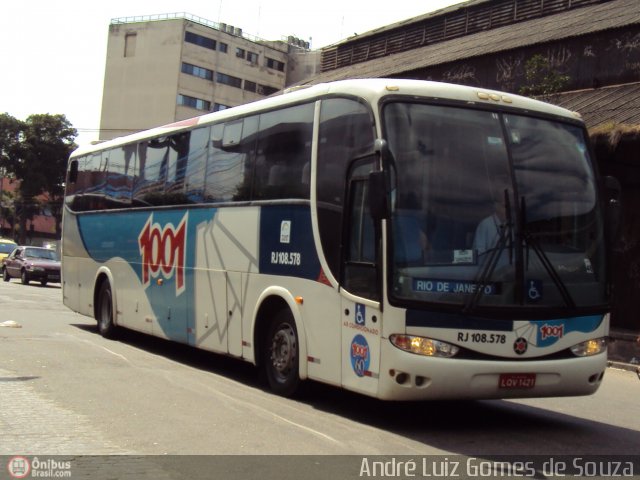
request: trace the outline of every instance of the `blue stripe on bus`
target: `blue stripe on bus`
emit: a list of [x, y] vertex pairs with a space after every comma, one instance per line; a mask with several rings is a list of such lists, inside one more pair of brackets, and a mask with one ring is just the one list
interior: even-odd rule
[[[219, 209], [215, 208], [145, 210], [113, 213], [106, 212], [81, 215], [77, 217], [79, 231], [85, 248], [91, 258], [100, 264], [119, 258], [128, 264], [139, 280], [141, 292], [147, 297], [157, 321], [166, 336], [174, 340], [188, 343], [188, 330], [193, 327], [193, 316], [195, 284], [194, 274], [198, 225], [212, 221]], [[259, 225], [245, 225], [247, 229], [259, 230], [259, 273], [296, 277], [315, 280], [319, 278], [321, 269], [313, 238], [310, 207], [301, 205], [261, 206]], [[180, 248], [184, 249], [183, 268], [177, 268]], [[162, 257], [162, 266], [158, 266], [157, 258], [143, 263], [145, 253], [150, 257]], [[160, 272], [164, 265], [170, 274], [164, 275]], [[162, 253], [158, 253], [158, 243], [162, 243]]]
[[[97, 262], [103, 263], [113, 259], [122, 258], [131, 268], [141, 283], [140, 290], [148, 299], [158, 323], [167, 337], [178, 342], [188, 343], [188, 319], [193, 319], [192, 311], [194, 302], [194, 278], [196, 229], [200, 223], [211, 220], [215, 216], [217, 209], [194, 209], [139, 211], [112, 213], [99, 213], [78, 216], [78, 227], [86, 250], [91, 258]], [[171, 276], [152, 276], [147, 265], [145, 283], [145, 266], [142, 261], [143, 249], [140, 244], [140, 239], [147, 223], [151, 221], [150, 230], [167, 229], [169, 225], [177, 228], [185, 219], [184, 264], [179, 275], [175, 257]], [[162, 284], [157, 283], [157, 278], [162, 278]], [[167, 245], [167, 252], [172, 249]]]

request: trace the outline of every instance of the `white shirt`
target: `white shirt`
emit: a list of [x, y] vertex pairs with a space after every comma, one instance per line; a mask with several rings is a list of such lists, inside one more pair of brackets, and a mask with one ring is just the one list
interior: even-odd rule
[[473, 248], [477, 250], [478, 256], [493, 248], [498, 244], [500, 236], [500, 229], [501, 221], [495, 213], [494, 214], [482, 220], [476, 229], [473, 245]]

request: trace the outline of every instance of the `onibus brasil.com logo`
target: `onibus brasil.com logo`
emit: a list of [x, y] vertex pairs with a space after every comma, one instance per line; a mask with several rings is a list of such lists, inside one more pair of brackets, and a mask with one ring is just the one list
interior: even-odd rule
[[35, 456], [32, 460], [23, 456], [15, 456], [10, 458], [7, 464], [7, 469], [12, 478], [22, 479], [23, 478], [71, 478], [71, 461], [60, 461], [53, 459], [42, 460]]

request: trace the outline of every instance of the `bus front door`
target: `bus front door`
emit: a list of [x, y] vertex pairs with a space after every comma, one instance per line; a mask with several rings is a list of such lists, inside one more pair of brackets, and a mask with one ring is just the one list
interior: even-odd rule
[[341, 289], [341, 303], [343, 315], [342, 332], [342, 383], [345, 388], [365, 393], [375, 394], [378, 388], [381, 329], [380, 288], [379, 250], [380, 240], [380, 232], [375, 226], [370, 212], [368, 198], [369, 174], [375, 167], [375, 157], [355, 161], [350, 171], [348, 182], [348, 204], [346, 212], [343, 239], [344, 250]]

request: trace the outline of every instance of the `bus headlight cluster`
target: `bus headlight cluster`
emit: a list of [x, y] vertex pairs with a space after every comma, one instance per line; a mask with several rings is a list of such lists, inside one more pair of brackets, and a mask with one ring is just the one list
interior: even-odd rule
[[572, 353], [577, 356], [582, 357], [590, 356], [598, 354], [606, 350], [607, 346], [607, 337], [600, 337], [602, 338], [593, 339], [580, 343], [571, 347]]
[[390, 340], [393, 345], [402, 350], [419, 355], [449, 358], [454, 356], [459, 352], [459, 347], [445, 342], [424, 337], [401, 334], [394, 334], [390, 336]]

